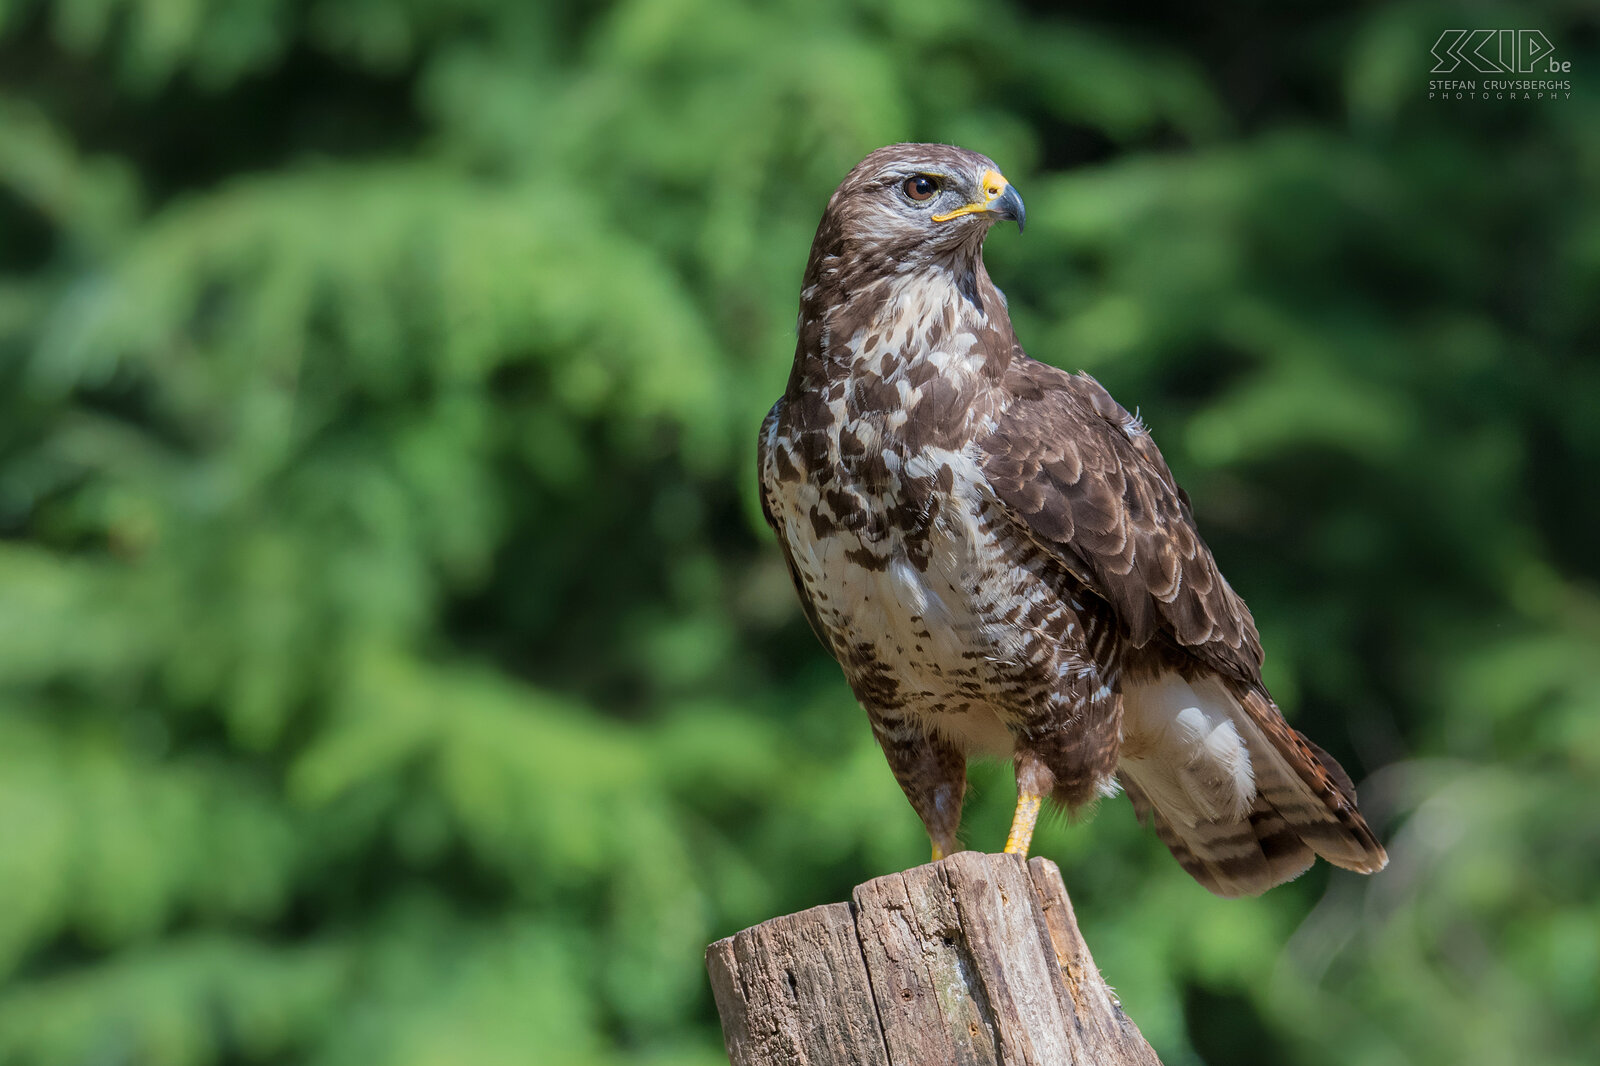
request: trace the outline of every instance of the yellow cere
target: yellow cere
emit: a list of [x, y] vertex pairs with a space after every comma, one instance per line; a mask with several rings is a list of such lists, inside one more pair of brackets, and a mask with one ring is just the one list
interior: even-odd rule
[[980, 202], [969, 203], [944, 214], [931, 216], [935, 222], [944, 222], [963, 215], [988, 210], [988, 204], [1003, 194], [1009, 185], [1008, 181], [996, 170], [988, 168], [982, 176], [980, 184], [985, 198]]

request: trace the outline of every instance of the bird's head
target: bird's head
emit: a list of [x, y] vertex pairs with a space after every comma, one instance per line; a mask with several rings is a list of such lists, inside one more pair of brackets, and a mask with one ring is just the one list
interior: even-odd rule
[[973, 151], [946, 145], [907, 143], [888, 146], [872, 152], [849, 173], [830, 201], [818, 239], [844, 247], [866, 248], [904, 266], [966, 248], [976, 254], [987, 231], [998, 220], [1016, 221], [1021, 230], [1025, 220], [1024, 201], [991, 160]]

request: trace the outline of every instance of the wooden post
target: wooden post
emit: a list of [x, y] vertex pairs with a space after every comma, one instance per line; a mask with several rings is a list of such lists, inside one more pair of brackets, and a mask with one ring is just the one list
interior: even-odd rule
[[1159, 1061], [1100, 976], [1078, 929], [1058, 868], [1047, 859], [966, 852], [926, 865], [857, 886], [852, 900], [774, 919], [710, 945], [707, 964], [732, 1066], [1160, 1066]]

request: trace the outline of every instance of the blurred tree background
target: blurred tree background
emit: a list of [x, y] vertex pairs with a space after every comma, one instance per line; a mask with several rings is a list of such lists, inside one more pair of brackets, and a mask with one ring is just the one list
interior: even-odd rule
[[[1194, 885], [1119, 800], [1086, 824], [1046, 826], [1037, 849], [1060, 862], [1098, 960], [1168, 1064], [1580, 1064], [1600, 1046], [1600, 360], [1600, 34], [1590, 2], [1167, 5], [1138, 13], [1102, 0], [1063, 17], [1041, 3], [674, 0], [9, 0], [0, 4], [0, 1063], [709, 1066], [725, 1059], [700, 960], [707, 941], [926, 859], [926, 843], [837, 671], [808, 632], [754, 500], [753, 434], [787, 377], [800, 272], [826, 195], [860, 155], [896, 139], [950, 140], [991, 154], [1028, 198], [1030, 231], [997, 230], [987, 256], [1033, 354], [1098, 378], [1147, 419], [1265, 635], [1269, 681], [1292, 718], [1349, 766], [1394, 861], [1370, 880], [1319, 868], [1258, 900], [1221, 902]], [[1427, 101], [1433, 41], [1456, 26], [1541, 29], [1572, 68], [1570, 99]], [[991, 849], [1003, 838], [1012, 792], [1004, 767], [977, 770], [967, 840]]]

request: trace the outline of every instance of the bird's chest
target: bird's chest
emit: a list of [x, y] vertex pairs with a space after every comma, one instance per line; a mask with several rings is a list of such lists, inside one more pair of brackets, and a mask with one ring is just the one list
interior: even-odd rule
[[897, 339], [914, 346], [915, 329], [891, 322], [862, 342], [848, 374], [834, 381], [808, 405], [793, 410], [783, 426], [794, 445], [803, 475], [793, 489], [791, 505], [806, 510], [814, 540], [837, 540], [851, 565], [866, 572], [885, 573], [903, 563], [934, 582], [965, 579], [986, 536], [980, 514], [993, 498], [973, 456], [974, 412], [983, 408], [984, 393], [969, 362], [939, 348], [907, 360], [893, 350]]
[[993, 694], [997, 677], [1031, 658], [1021, 645], [1029, 634], [1016, 625], [1016, 605], [1034, 592], [1027, 573], [1007, 564], [1006, 523], [968, 449], [913, 443], [893, 417], [876, 414], [841, 418], [818, 437], [777, 442], [769, 451], [768, 499], [774, 518], [824, 635], [863, 701], [878, 707], [899, 707], [937, 717], [960, 713]]

